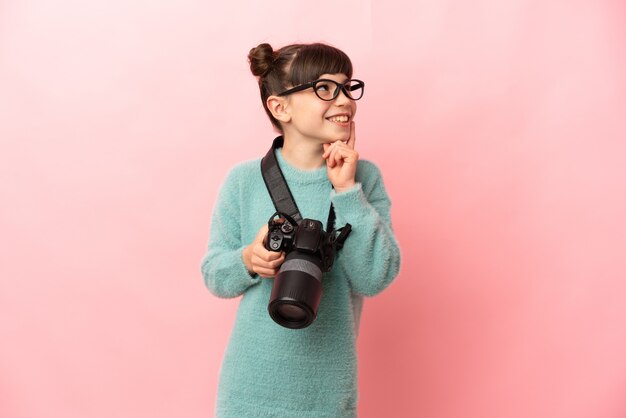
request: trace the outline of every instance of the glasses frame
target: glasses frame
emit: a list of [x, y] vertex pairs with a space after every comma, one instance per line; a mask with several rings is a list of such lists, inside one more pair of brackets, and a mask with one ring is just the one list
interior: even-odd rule
[[[359, 100], [363, 97], [365, 84], [362, 80], [354, 79], [349, 79], [342, 83], [340, 83], [330, 79], [318, 79], [292, 88], [277, 94], [277, 96], [284, 96], [304, 90], [312, 87], [315, 93], [318, 98], [324, 101], [330, 101], [335, 100], [338, 96], [341, 90], [347, 98], [354, 101]], [[335, 84], [337, 87], [334, 92], [333, 97], [329, 99], [327, 99], [320, 97], [315, 86], [320, 82], [329, 82]], [[361, 96], [357, 99], [352, 98], [346, 87], [347, 84], [354, 81], [360, 83], [362, 91]]]

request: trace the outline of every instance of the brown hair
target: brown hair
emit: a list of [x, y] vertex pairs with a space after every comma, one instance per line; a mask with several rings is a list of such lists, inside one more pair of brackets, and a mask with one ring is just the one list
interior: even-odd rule
[[316, 80], [321, 74], [345, 74], [348, 78], [352, 77], [353, 70], [351, 61], [345, 53], [334, 47], [322, 43], [304, 44], [294, 44], [286, 46], [275, 51], [268, 43], [263, 43], [251, 49], [248, 55], [248, 59], [252, 74], [257, 77], [263, 106], [273, 125], [282, 133], [282, 128], [278, 120], [274, 118], [267, 106], [267, 98], [272, 95], [277, 94], [291, 87]]

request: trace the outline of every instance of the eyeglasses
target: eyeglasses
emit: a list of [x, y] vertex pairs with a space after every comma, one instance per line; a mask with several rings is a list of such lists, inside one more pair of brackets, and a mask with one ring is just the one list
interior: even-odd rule
[[321, 100], [328, 101], [332, 101], [338, 96], [340, 91], [342, 91], [346, 97], [352, 100], [358, 100], [363, 96], [364, 90], [364, 81], [353, 79], [346, 80], [345, 82], [341, 83], [328, 79], [319, 79], [314, 81], [294, 87], [278, 94], [278, 96], [284, 96], [310, 88], [312, 88], [316, 94]]

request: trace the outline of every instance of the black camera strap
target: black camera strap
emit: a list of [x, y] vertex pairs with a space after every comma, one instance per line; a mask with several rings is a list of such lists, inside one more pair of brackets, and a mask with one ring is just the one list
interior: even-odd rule
[[272, 146], [265, 156], [261, 161], [261, 169], [263, 177], [265, 183], [274, 205], [277, 211], [288, 215], [299, 224], [302, 219], [301, 215], [277, 161], [275, 154], [275, 150], [283, 146], [283, 137], [280, 136], [274, 139]]
[[[261, 161], [261, 169], [263, 177], [265, 183], [274, 205], [277, 211], [287, 214], [299, 224], [303, 218], [300, 213], [275, 156], [275, 150], [283, 146], [284, 140], [283, 136], [279, 136], [273, 140], [272, 146], [265, 156]], [[350, 224], [346, 224], [346, 227], [340, 229], [340, 233], [336, 240], [338, 248], [341, 248], [351, 229]], [[331, 202], [327, 223], [327, 230], [329, 233], [334, 229], [335, 217], [334, 209]]]

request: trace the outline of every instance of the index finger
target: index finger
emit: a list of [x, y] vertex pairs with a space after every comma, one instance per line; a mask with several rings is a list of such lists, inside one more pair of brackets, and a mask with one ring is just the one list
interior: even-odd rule
[[349, 147], [352, 149], [354, 149], [356, 140], [355, 131], [355, 123], [353, 120], [351, 123], [351, 128], [350, 136], [347, 143], [348, 147]]

